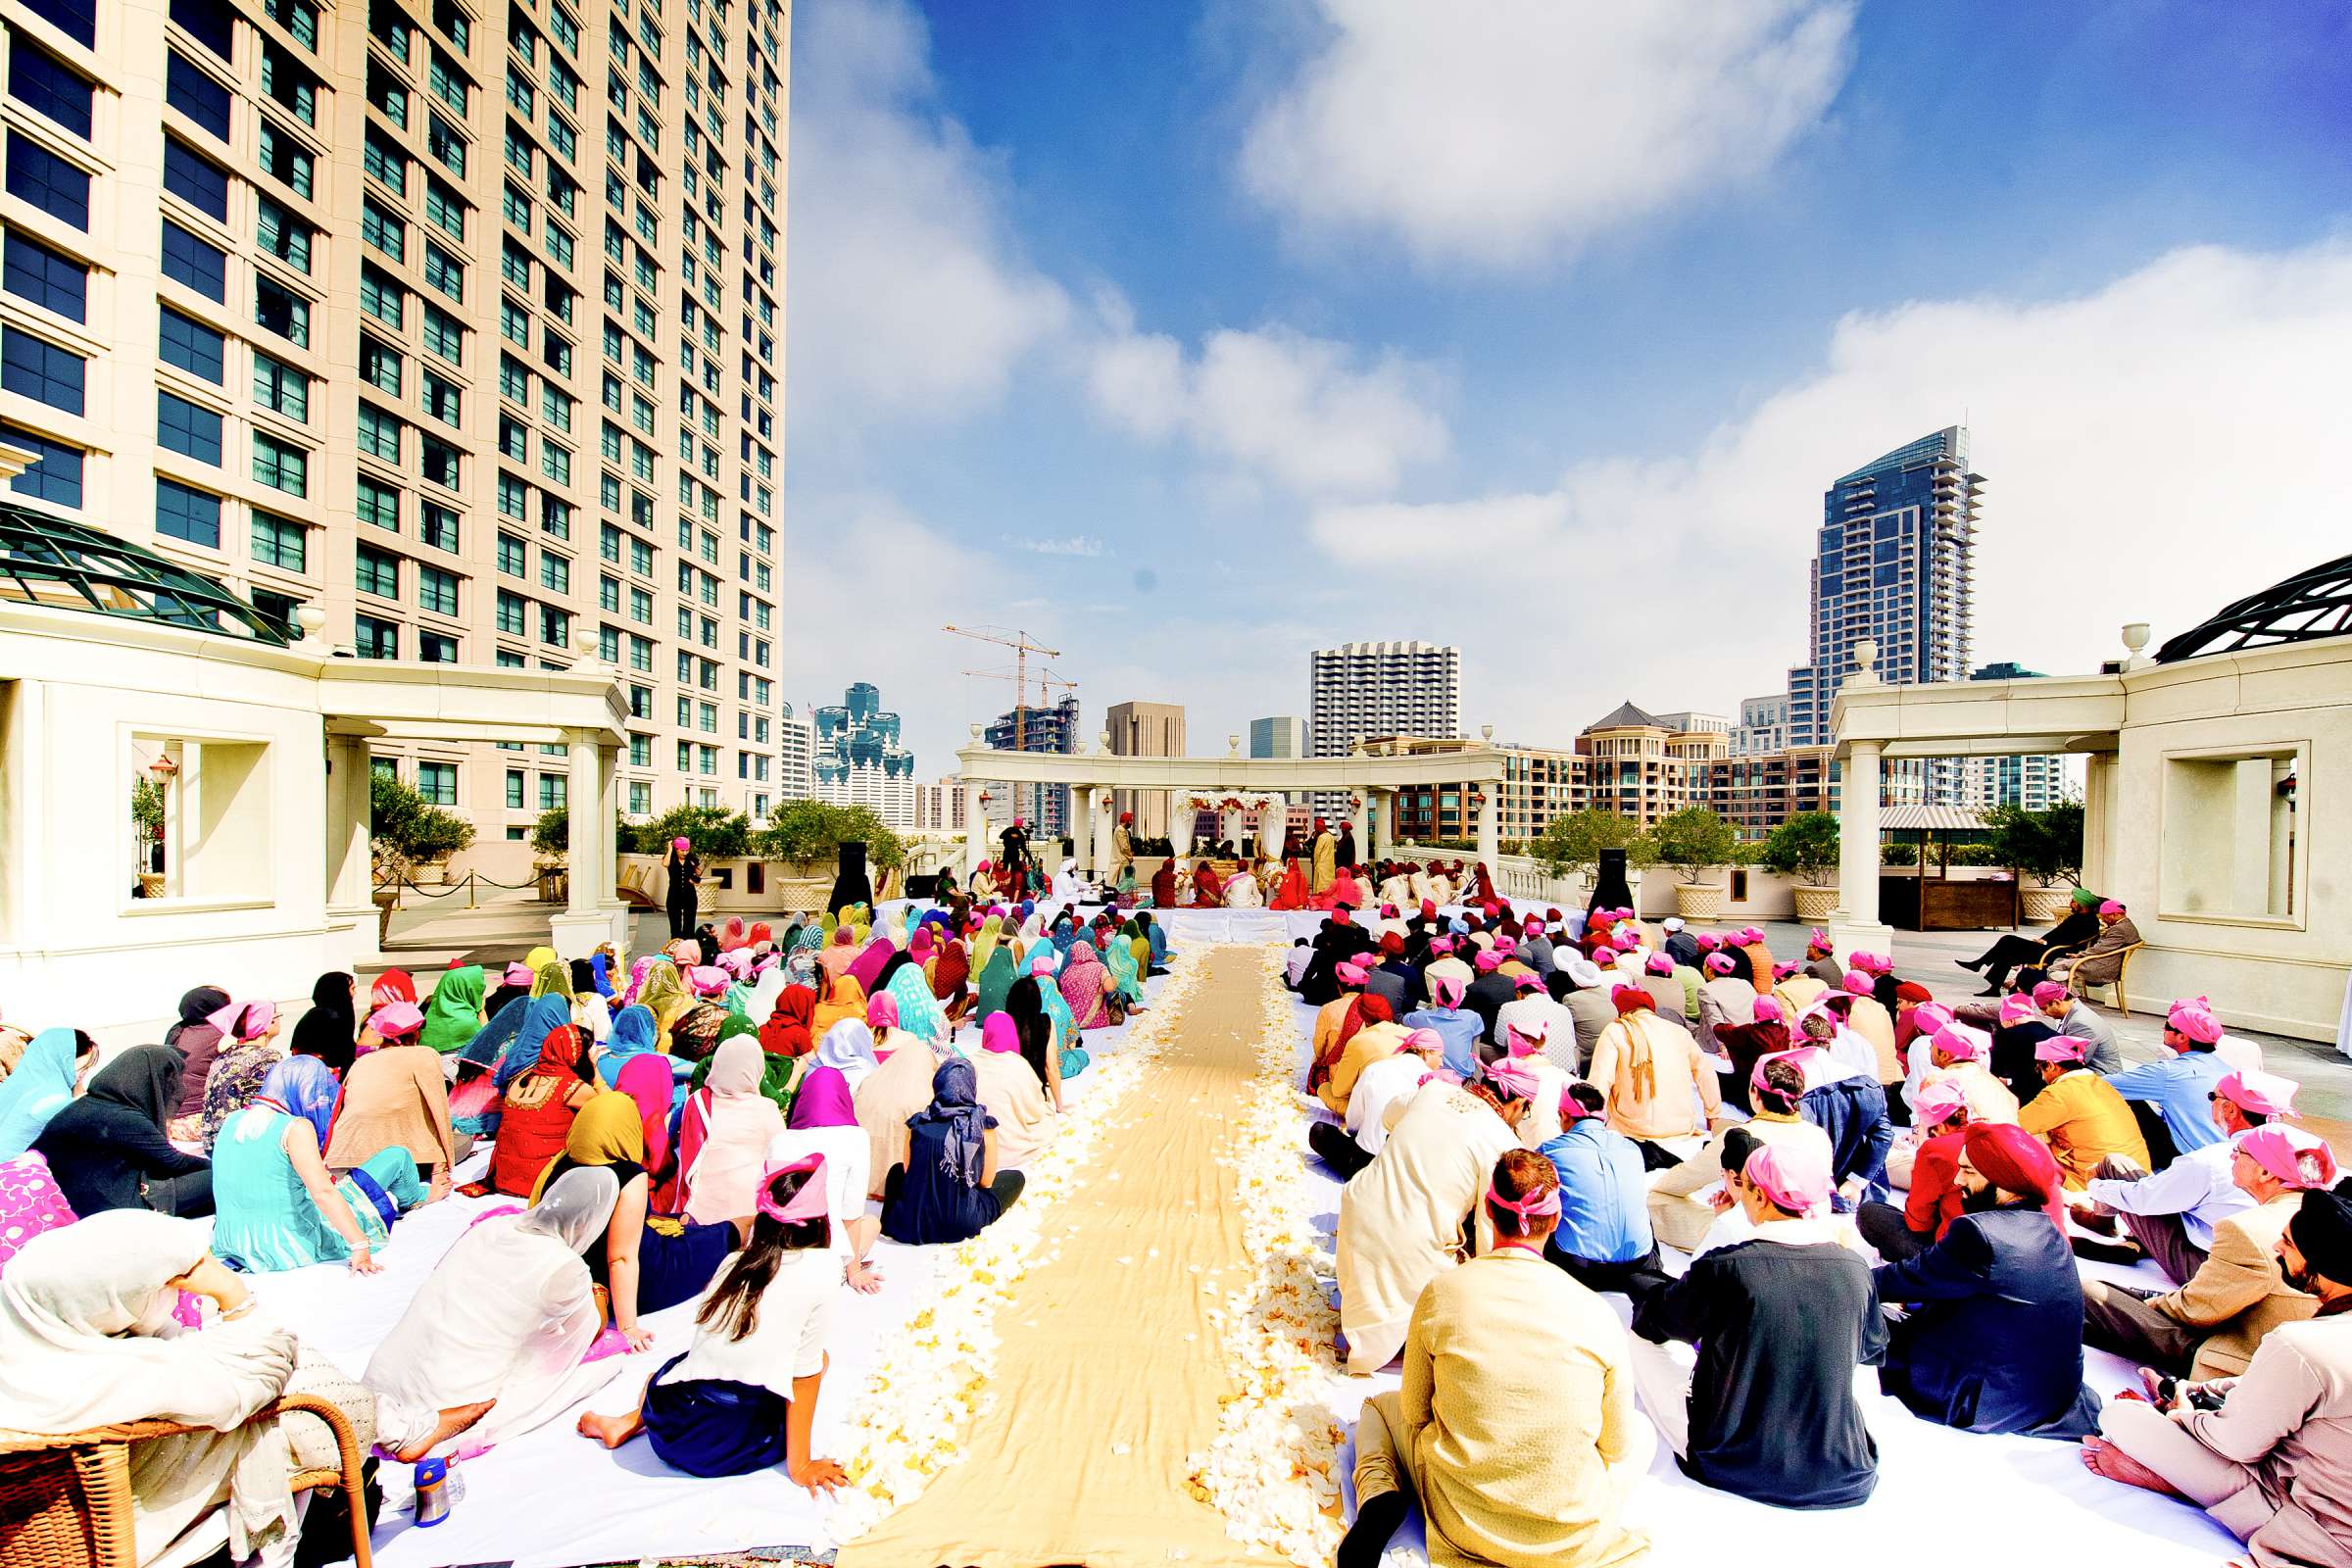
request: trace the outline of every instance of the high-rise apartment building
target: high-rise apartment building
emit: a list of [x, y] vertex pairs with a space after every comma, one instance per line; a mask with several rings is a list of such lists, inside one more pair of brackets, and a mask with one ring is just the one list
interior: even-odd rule
[[[1105, 716], [1112, 755], [1151, 757], [1181, 757], [1186, 755], [1185, 709], [1180, 705], [1139, 702], [1111, 705]], [[1114, 791], [1114, 811], [1135, 813], [1134, 832], [1139, 836], [1154, 838], [1169, 836], [1166, 791]]]
[[1298, 759], [1308, 756], [1308, 733], [1306, 720], [1296, 716], [1270, 716], [1251, 719], [1250, 726], [1248, 755], [1253, 759]]
[[[1890, 684], [1967, 679], [1972, 637], [1973, 537], [1984, 477], [1969, 469], [1968, 429], [1955, 425], [1914, 441], [1838, 479], [1827, 492], [1812, 568], [1808, 664], [1790, 670], [1788, 739], [1794, 747], [1816, 747], [1832, 743], [1830, 719], [1837, 693], [1853, 667], [1853, 644], [1867, 638], [1877, 642], [1876, 673]], [[1947, 805], [1957, 798], [1960, 769], [1955, 760], [1934, 760], [1920, 769], [1919, 791], [1928, 802]]]
[[[1070, 755], [1078, 750], [1080, 708], [1075, 696], [1064, 696], [1057, 704], [1008, 710], [984, 729], [984, 744], [991, 748]], [[1016, 815], [1023, 819], [1035, 837], [1060, 837], [1070, 833], [1072, 813], [1069, 786], [1063, 785], [999, 783], [992, 785], [988, 814], [992, 822], [1007, 823]]]
[[[304, 603], [326, 612], [328, 639], [367, 659], [561, 669], [591, 649], [623, 671], [633, 722], [620, 775], [621, 808], [637, 817], [688, 803], [766, 813], [775, 796], [774, 702], [789, 14], [777, 1], [376, 0], [336, 8], [306, 0], [38, 0], [0, 7], [9, 37], [0, 441], [33, 460], [9, 483], [17, 500], [121, 534], [230, 584], [282, 623]], [[539, 809], [568, 804], [565, 761], [515, 746], [384, 744], [385, 760], [495, 837], [522, 837]]]
[[1741, 700], [1740, 720], [1731, 733], [1731, 754], [1736, 757], [1780, 751], [1788, 746], [1788, 695], [1784, 692]]
[[815, 710], [814, 798], [834, 805], [870, 807], [891, 829], [911, 828], [915, 825], [914, 759], [901, 743], [901, 715], [881, 709], [878, 688], [862, 681], [847, 687], [843, 704]]
[[[2043, 810], [2074, 794], [2065, 756], [2041, 754], [1998, 757], [1975, 757], [1962, 760], [1959, 804], [1984, 810], [2007, 804], [2031, 810]], [[2012, 661], [1982, 666], [1969, 677], [1979, 682], [2037, 678], [2041, 672], [2030, 670]]]
[[[1309, 743], [1311, 757], [1348, 757], [1359, 740], [1391, 734], [1454, 739], [1460, 735], [1460, 649], [1415, 641], [1348, 643], [1310, 653]], [[1341, 809], [1345, 797], [1322, 791], [1311, 799], [1316, 810], [1327, 814]]]
[[798, 711], [792, 703], [786, 702], [780, 706], [777, 721], [778, 758], [777, 798], [779, 802], [814, 799], [814, 724], [812, 718]]
[[914, 828], [919, 831], [956, 832], [966, 829], [967, 818], [961, 779], [956, 775], [949, 775], [932, 784], [914, 785]]

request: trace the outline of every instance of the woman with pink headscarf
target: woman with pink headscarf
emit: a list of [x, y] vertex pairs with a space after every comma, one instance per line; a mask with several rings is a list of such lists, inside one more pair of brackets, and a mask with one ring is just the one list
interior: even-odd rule
[[1057, 981], [1058, 990], [1079, 1031], [1110, 1027], [1116, 1022], [1110, 1014], [1108, 997], [1117, 991], [1116, 981], [1101, 963], [1092, 943], [1082, 940], [1072, 944]]
[[1020, 1053], [1018, 1029], [1010, 1012], [999, 1012], [982, 1025], [982, 1050], [974, 1059], [978, 1101], [998, 1124], [1000, 1168], [1021, 1169], [1050, 1144], [1056, 1127], [1054, 1110], [1037, 1074]]
[[836, 927], [828, 943], [816, 952], [816, 961], [829, 977], [838, 977], [848, 972], [859, 956], [854, 929], [848, 926]]

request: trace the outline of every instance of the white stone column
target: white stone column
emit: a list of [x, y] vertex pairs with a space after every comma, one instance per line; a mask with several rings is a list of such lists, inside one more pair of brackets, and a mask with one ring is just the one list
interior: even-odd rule
[[1258, 815], [1256, 831], [1258, 854], [1262, 858], [1279, 861], [1287, 833], [1288, 798], [1284, 791], [1270, 792], [1267, 803]]
[[2110, 826], [2112, 820], [2113, 791], [2116, 774], [2116, 756], [2112, 753], [2091, 753], [2085, 757], [2084, 810], [2082, 886], [2100, 891], [2104, 896], [2130, 899], [2114, 878]]
[[368, 741], [364, 737], [330, 734], [325, 737], [326, 786], [326, 909], [330, 920], [366, 925], [366, 951], [370, 954], [376, 951], [372, 903], [369, 825], [372, 788]]
[[1832, 916], [1830, 935], [1841, 959], [1857, 950], [1886, 953], [1891, 943], [1891, 931], [1879, 919], [1879, 892], [1882, 867], [1880, 818], [1882, 783], [1881, 742], [1855, 740], [1843, 760], [1840, 785], [1840, 857], [1838, 876], [1839, 902]]
[[1484, 797], [1479, 808], [1477, 832], [1478, 857], [1493, 874], [1498, 866], [1500, 858], [1500, 805], [1498, 780], [1475, 786]]
[[1395, 791], [1379, 790], [1369, 793], [1370, 825], [1367, 854], [1375, 859], [1388, 858], [1392, 851]]
[[1169, 834], [1172, 855], [1185, 858], [1191, 854], [1194, 818], [1194, 812], [1190, 805], [1190, 791], [1172, 790], [1167, 793], [1169, 816]]
[[594, 730], [571, 730], [566, 735], [569, 757], [567, 788], [568, 839], [566, 858], [568, 893], [565, 911], [551, 918], [551, 943], [563, 958], [588, 957], [599, 944], [619, 939], [619, 915], [606, 907], [612, 895], [609, 886], [600, 893], [599, 881], [609, 867], [612, 819], [604, 810], [605, 749], [600, 735]]
[[614, 744], [600, 744], [598, 765], [601, 868], [593, 894], [599, 912], [624, 921], [618, 928], [625, 933], [626, 906], [618, 895], [618, 843], [614, 825], [619, 818], [621, 791], [619, 772], [620, 748]]
[[1091, 815], [1090, 875], [1099, 882], [1107, 883], [1114, 870], [1113, 827], [1114, 823], [1113, 792], [1107, 788], [1090, 787], [1086, 793]]

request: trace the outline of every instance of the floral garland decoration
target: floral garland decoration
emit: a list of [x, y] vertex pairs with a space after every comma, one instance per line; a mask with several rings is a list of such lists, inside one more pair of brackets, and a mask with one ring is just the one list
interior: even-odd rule
[[1087, 1072], [1098, 1081], [1062, 1114], [1054, 1142], [1025, 1169], [1022, 1200], [974, 1238], [944, 1252], [935, 1270], [936, 1291], [886, 1345], [867, 1385], [851, 1399], [854, 1410], [842, 1462], [850, 1480], [827, 1512], [826, 1531], [837, 1544], [856, 1540], [894, 1510], [914, 1500], [939, 1474], [964, 1458], [963, 1438], [995, 1402], [988, 1386], [1001, 1341], [994, 1322], [1033, 1264], [1041, 1237], [1062, 1219], [1063, 1200], [1097, 1170], [1103, 1138], [1117, 1125], [1112, 1116], [1181, 1024], [1182, 1006], [1199, 985], [1207, 965], [1192, 961], [1176, 971], [1115, 1047], [1097, 1053]]
[[1338, 1323], [1327, 1291], [1335, 1265], [1312, 1222], [1314, 1203], [1301, 1166], [1302, 1123], [1296, 1084], [1297, 1026], [1289, 995], [1280, 984], [1282, 952], [1264, 953], [1264, 992], [1254, 1078], [1246, 1088], [1234, 1137], [1219, 1161], [1233, 1170], [1243, 1218], [1248, 1283], [1210, 1316], [1220, 1327], [1227, 1362], [1239, 1387], [1223, 1398], [1217, 1435], [1207, 1451], [1187, 1456], [1193, 1494], [1222, 1512], [1232, 1540], [1310, 1568], [1330, 1563], [1343, 1534], [1339, 1451], [1346, 1436], [1328, 1413], [1329, 1394], [1342, 1378], [1334, 1348]]

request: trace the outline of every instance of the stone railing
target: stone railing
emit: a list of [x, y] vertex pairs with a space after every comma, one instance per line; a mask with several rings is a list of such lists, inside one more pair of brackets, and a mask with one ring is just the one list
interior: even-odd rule
[[[1564, 908], [1583, 906], [1590, 897], [1590, 883], [1581, 872], [1555, 878], [1530, 857], [1505, 855], [1491, 868], [1498, 891], [1507, 898]], [[1460, 860], [1466, 866], [1478, 859], [1473, 852], [1431, 848], [1398, 842], [1388, 849], [1389, 858], [1427, 865]]]

